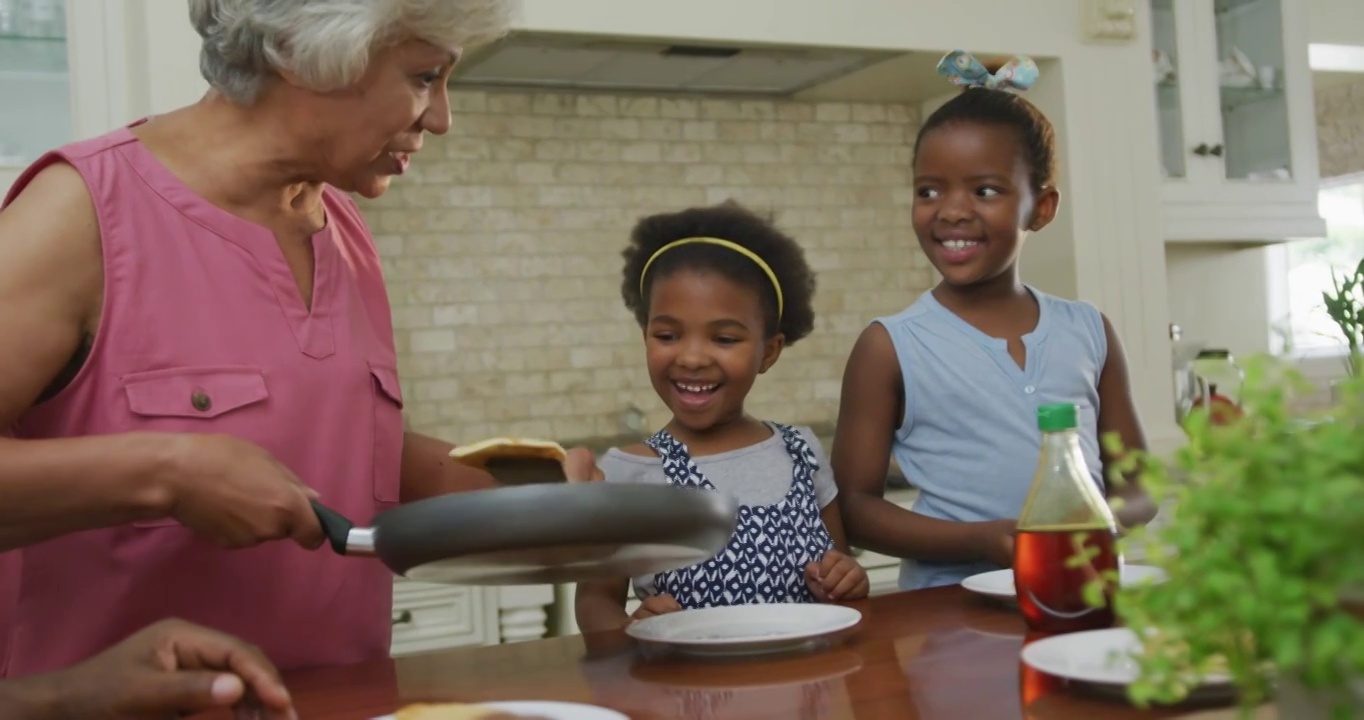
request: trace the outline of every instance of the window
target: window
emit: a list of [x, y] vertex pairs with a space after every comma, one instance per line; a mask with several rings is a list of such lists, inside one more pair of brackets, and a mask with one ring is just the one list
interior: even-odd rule
[[1323, 307], [1322, 294], [1333, 290], [1333, 278], [1352, 272], [1364, 256], [1364, 174], [1323, 181], [1318, 197], [1319, 212], [1328, 226], [1325, 238], [1295, 241], [1272, 249], [1270, 265], [1271, 295], [1276, 301], [1273, 314], [1276, 346], [1279, 351], [1301, 356], [1344, 355], [1344, 340]]

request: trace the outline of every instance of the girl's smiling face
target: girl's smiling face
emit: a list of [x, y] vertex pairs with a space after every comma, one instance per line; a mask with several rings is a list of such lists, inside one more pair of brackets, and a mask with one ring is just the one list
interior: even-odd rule
[[696, 436], [743, 419], [743, 403], [757, 376], [776, 362], [784, 341], [780, 334], [766, 338], [763, 306], [758, 292], [713, 271], [682, 269], [655, 278], [650, 289], [648, 319], [644, 330], [648, 372], [654, 389], [673, 413], [673, 425]]
[[913, 225], [922, 249], [948, 285], [969, 286], [993, 280], [1014, 268], [1027, 232], [1044, 228], [1055, 216], [1059, 195], [1052, 187], [1035, 191], [1030, 185], [1030, 173], [1018, 132], [1010, 126], [961, 121], [950, 123], [929, 132], [921, 141], [914, 168]]

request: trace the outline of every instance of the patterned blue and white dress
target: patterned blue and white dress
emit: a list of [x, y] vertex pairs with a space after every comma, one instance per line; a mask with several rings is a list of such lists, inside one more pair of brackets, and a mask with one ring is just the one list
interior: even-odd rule
[[[671, 595], [684, 609], [763, 603], [816, 602], [805, 581], [804, 567], [819, 560], [835, 545], [822, 519], [812, 482], [819, 462], [806, 440], [790, 426], [775, 424], [792, 459], [792, 483], [787, 493], [778, 503], [762, 506], [740, 505], [736, 530], [725, 548], [713, 558], [692, 566], [655, 575], [656, 591]], [[645, 443], [662, 458], [666, 477], [671, 485], [717, 491], [699, 470], [686, 446], [662, 429]]]

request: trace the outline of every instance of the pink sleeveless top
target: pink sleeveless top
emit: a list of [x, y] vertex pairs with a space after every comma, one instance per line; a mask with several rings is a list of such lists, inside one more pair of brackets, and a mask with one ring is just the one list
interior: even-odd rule
[[[49, 153], [25, 172], [10, 198], [41, 168], [62, 159], [80, 171], [93, 197], [103, 242], [105, 296], [102, 319], [87, 362], [68, 388], [23, 416], [13, 431], [18, 438], [55, 438], [139, 431], [231, 434], [264, 447], [321, 495], [321, 500], [361, 525], [398, 501], [403, 426], [389, 305], [373, 240], [351, 198], [329, 187], [324, 197], [328, 226], [312, 238], [315, 259], [314, 298], [309, 311], [272, 233], [212, 205], [176, 180], [126, 128]], [[287, 540], [244, 550], [222, 550], [171, 519], [70, 535], [11, 553], [0, 566], [0, 581], [10, 586], [0, 601], [0, 642], [8, 640], [10, 676], [60, 669], [92, 655], [155, 620], [175, 616], [233, 634], [259, 646], [281, 668], [348, 663], [389, 656], [393, 575], [375, 558], [337, 556], [328, 546], [310, 552]]]

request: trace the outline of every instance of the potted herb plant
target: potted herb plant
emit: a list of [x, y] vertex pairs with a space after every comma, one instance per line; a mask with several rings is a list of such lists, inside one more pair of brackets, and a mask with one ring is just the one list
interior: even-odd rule
[[[1348, 352], [1346, 360], [1350, 378], [1358, 378], [1364, 371], [1364, 322], [1364, 259], [1361, 260], [1352, 273], [1342, 277], [1332, 276], [1333, 288], [1331, 292], [1323, 292], [1323, 300], [1327, 314], [1336, 325], [1345, 340]], [[1340, 393], [1333, 393], [1337, 400]]]
[[[1139, 680], [1128, 688], [1129, 698], [1138, 705], [1179, 702], [1196, 686], [1199, 674], [1215, 670], [1230, 675], [1245, 714], [1277, 694], [1280, 717], [1295, 720], [1364, 717], [1364, 379], [1356, 373], [1344, 382], [1347, 390], [1325, 415], [1308, 422], [1289, 411], [1292, 397], [1309, 389], [1301, 374], [1276, 360], [1259, 356], [1245, 363], [1246, 379], [1241, 391], [1245, 416], [1229, 424], [1212, 424], [1206, 412], [1194, 412], [1184, 420], [1189, 442], [1169, 461], [1144, 453], [1129, 453], [1114, 479], [1137, 477], [1155, 501], [1173, 509], [1169, 520], [1147, 529], [1138, 529], [1120, 541], [1128, 549], [1143, 548], [1148, 561], [1169, 573], [1166, 583], [1118, 588], [1113, 600], [1119, 620], [1143, 637]], [[1099, 603], [1111, 578], [1091, 584], [1091, 602]]]

